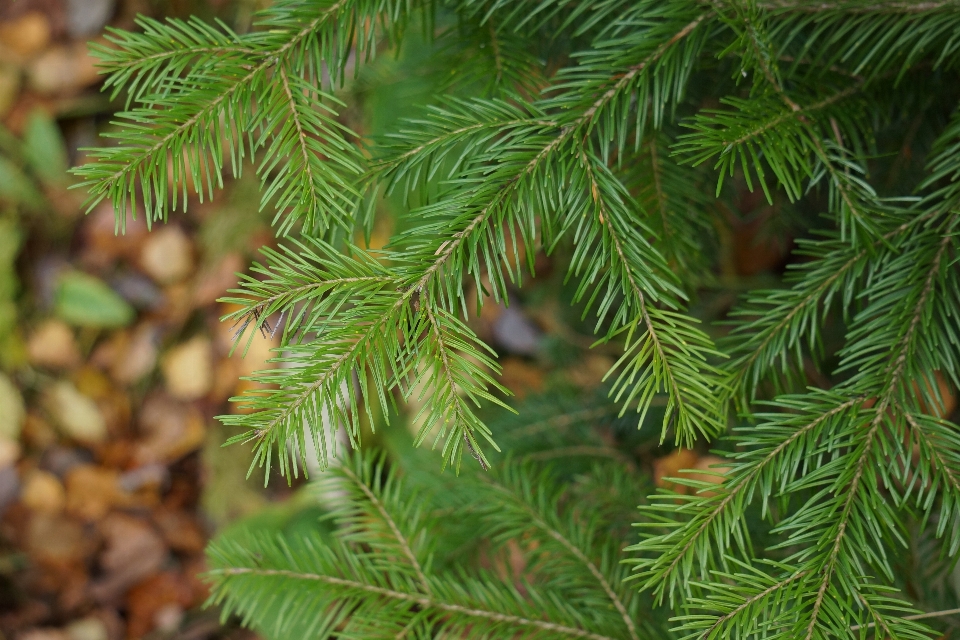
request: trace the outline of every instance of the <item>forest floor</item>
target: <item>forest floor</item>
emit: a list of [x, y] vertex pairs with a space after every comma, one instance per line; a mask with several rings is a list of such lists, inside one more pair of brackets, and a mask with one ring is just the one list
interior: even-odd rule
[[67, 174], [53, 175], [53, 167], [83, 163], [82, 147], [97, 145], [96, 134], [117, 107], [99, 89], [101, 79], [85, 47], [88, 41], [101, 41], [105, 23], [131, 28], [135, 12], [151, 13], [151, 4], [107, 0], [22, 0], [0, 3], [0, 119], [5, 130], [0, 152], [0, 503], [0, 638], [23, 640], [119, 640], [125, 638], [252, 638], [234, 625], [221, 626], [216, 610], [200, 608], [208, 594], [201, 579], [204, 545], [214, 531], [292, 493], [285, 483], [244, 482], [250, 452], [239, 447], [220, 449], [226, 437], [213, 416], [231, 411], [227, 399], [243, 389], [239, 377], [263, 366], [273, 341], [258, 335], [245, 358], [231, 357], [232, 328], [217, 319], [229, 310], [215, 301], [235, 284], [257, 247], [273, 235], [254, 210], [246, 228], [228, 222], [229, 198], [218, 208], [191, 202], [189, 213], [149, 234], [142, 218], [128, 224], [125, 236], [115, 236], [113, 206], [104, 203], [83, 216], [84, 193], [71, 189]]

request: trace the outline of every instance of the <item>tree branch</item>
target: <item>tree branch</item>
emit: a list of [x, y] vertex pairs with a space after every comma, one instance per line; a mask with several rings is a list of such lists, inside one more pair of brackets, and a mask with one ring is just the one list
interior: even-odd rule
[[402, 533], [394, 520], [387, 511], [384, 504], [368, 486], [345, 464], [340, 466], [340, 470], [352, 480], [361, 490], [369, 501], [377, 509], [415, 571], [422, 588], [427, 595], [433, 595], [430, 585], [423, 571], [406, 538]]
[[620, 615], [632, 640], [638, 640], [635, 626], [623, 603], [603, 574], [589, 558], [575, 545], [562, 534], [544, 521], [536, 511], [523, 501], [517, 500], [513, 493], [502, 485], [494, 482], [487, 478], [483, 478], [499, 491], [507, 495], [518, 504], [529, 514], [533, 526], [540, 529], [556, 541], [584, 566], [597, 581]]
[[509, 623], [591, 640], [615, 640], [609, 637], [565, 625], [458, 605], [440, 602], [420, 594], [413, 594], [366, 584], [361, 582], [312, 573], [273, 569], [235, 567], [224, 569], [213, 570], [207, 573], [214, 576], [239, 576], [246, 575], [270, 577], [280, 577], [298, 580], [312, 581], [345, 588], [357, 590], [395, 600], [416, 604], [422, 607], [498, 622]]

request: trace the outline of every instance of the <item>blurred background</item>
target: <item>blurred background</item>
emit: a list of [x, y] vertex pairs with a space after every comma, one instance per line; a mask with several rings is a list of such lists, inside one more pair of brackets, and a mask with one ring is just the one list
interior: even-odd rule
[[[260, 0], [0, 0], [0, 640], [119, 640], [127, 638], [254, 638], [234, 621], [221, 621], [215, 608], [204, 609], [203, 548], [210, 537], [234, 527], [286, 529], [315, 526], [322, 510], [300, 482], [272, 478], [265, 489], [259, 470], [246, 480], [250, 451], [242, 446], [220, 447], [230, 435], [214, 418], [232, 410], [227, 400], [244, 389], [243, 375], [267, 367], [274, 340], [257, 334], [244, 358], [230, 353], [235, 328], [217, 319], [233, 309], [218, 302], [264, 245], [276, 245], [270, 212], [256, 210], [258, 182], [250, 170], [209, 202], [190, 201], [188, 209], [148, 232], [141, 217], [117, 237], [112, 205], [100, 205], [84, 216], [84, 194], [74, 189], [67, 168], [78, 165], [124, 103], [100, 92], [100, 78], [85, 43], [103, 41], [105, 27], [134, 28], [134, 16], [220, 18], [237, 31], [249, 30]], [[652, 486], [680, 468], [705, 468], [721, 460], [705, 451], [676, 452], [658, 446], [656, 427], [637, 431], [635, 419], [617, 419], [617, 408], [604, 399], [603, 376], [619, 355], [615, 344], [592, 349], [592, 325], [568, 304], [574, 292], [564, 284], [564, 250], [553, 257], [536, 256], [537, 280], [516, 291], [509, 307], [489, 304], [470, 322], [481, 337], [499, 351], [504, 383], [522, 404], [521, 416], [491, 415], [505, 433], [496, 435], [503, 450], [541, 450], [542, 459], [555, 459], [572, 473], [593, 456], [621, 458]], [[791, 216], [740, 188], [715, 229], [703, 230], [708, 249], [698, 257], [715, 276], [704, 282], [695, 313], [708, 320], [723, 315], [744, 289], [778, 283], [795, 233]], [[413, 37], [403, 49], [366, 66], [345, 92], [341, 121], [366, 138], [383, 132], [451, 82], [430, 67], [436, 55], [459, 56], [469, 74], [472, 43], [426, 42]], [[417, 426], [400, 419], [364, 435], [364, 446], [380, 446], [402, 454]], [[370, 246], [380, 247], [398, 227], [393, 214], [402, 205], [385, 199]], [[426, 453], [423, 464], [440, 466], [440, 455]]]

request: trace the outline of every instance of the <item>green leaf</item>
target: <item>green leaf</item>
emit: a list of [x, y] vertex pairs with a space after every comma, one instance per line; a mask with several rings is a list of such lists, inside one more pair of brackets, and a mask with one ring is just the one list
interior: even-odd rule
[[30, 168], [46, 183], [57, 184], [63, 183], [67, 179], [68, 161], [66, 146], [56, 122], [43, 111], [38, 109], [32, 112], [27, 121], [23, 138], [23, 154]]
[[80, 272], [69, 272], [61, 277], [56, 293], [55, 310], [57, 315], [68, 323], [79, 326], [109, 328], [127, 326], [134, 318], [134, 310], [130, 305], [98, 278]]
[[43, 202], [43, 197], [31, 179], [14, 163], [8, 159], [0, 156], [0, 200], [16, 205], [22, 205], [32, 208], [39, 208]]

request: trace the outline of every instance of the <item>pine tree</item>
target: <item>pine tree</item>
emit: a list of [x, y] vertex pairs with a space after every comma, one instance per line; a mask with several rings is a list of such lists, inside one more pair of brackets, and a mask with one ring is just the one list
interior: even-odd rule
[[[224, 539], [210, 549], [215, 598], [272, 637], [929, 638], [957, 605], [957, 593], [927, 596], [954, 564], [960, 544], [960, 431], [946, 413], [950, 388], [960, 388], [960, 118], [957, 114], [960, 4], [951, 0], [768, 0], [486, 0], [279, 0], [243, 35], [222, 24], [141, 19], [138, 33], [113, 31], [110, 46], [96, 47], [113, 94], [128, 96], [108, 145], [78, 171], [94, 205], [107, 198], [115, 204], [119, 229], [138, 208], [154, 224], [195, 198], [213, 198], [225, 175], [253, 162], [280, 239], [231, 295], [240, 350], [255, 331], [279, 331], [278, 367], [254, 376], [261, 385], [236, 400], [244, 410], [223, 418], [265, 469], [296, 477], [313, 453], [326, 468], [335, 452], [337, 428], [359, 447], [361, 427], [392, 415], [398, 400], [419, 403], [417, 446], [429, 439], [457, 474], [431, 475], [420, 460], [388, 463], [368, 452], [334, 466], [321, 480], [334, 496], [332, 533]], [[592, 319], [599, 342], [623, 349], [609, 376], [614, 415], [633, 415], [632, 428], [662, 416], [658, 437], [682, 448], [711, 441], [729, 461], [713, 482], [686, 477], [650, 497], [628, 454], [598, 442], [611, 461], [573, 474], [552, 469], [500, 419], [491, 423], [481, 405], [508, 406], [495, 355], [466, 324], [470, 315], [534, 274], [535, 254], [567, 251], [575, 305]], [[723, 219], [744, 192], [757, 192], [802, 233], [781, 287], [749, 291], [717, 343], [690, 310], [704, 287], [719, 286], [714, 270]], [[340, 112], [352, 78], [384, 50], [399, 50], [420, 31], [443, 53], [430, 62], [447, 82], [418, 113], [373, 141], [351, 132]], [[540, 434], [611, 416], [609, 405], [571, 407], [547, 401], [514, 419], [537, 423]], [[382, 251], [363, 249], [385, 196], [405, 203], [404, 227]], [[514, 549], [523, 564], [492, 570], [476, 558], [504, 558]], [[593, 430], [570, 427], [558, 438], [580, 447]], [[905, 548], [915, 555], [930, 579], [907, 570]]]

